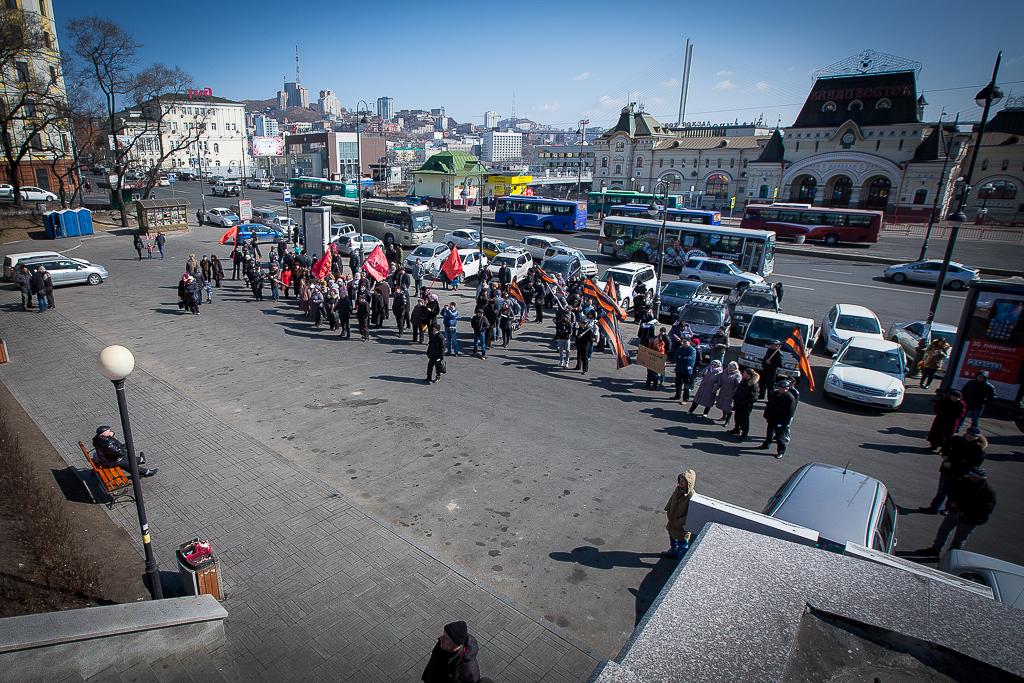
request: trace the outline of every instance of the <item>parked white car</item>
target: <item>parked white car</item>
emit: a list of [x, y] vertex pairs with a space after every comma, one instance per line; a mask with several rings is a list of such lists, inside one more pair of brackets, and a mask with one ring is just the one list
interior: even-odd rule
[[512, 278], [515, 283], [525, 278], [529, 270], [534, 264], [532, 256], [530, 252], [521, 250], [515, 250], [499, 254], [493, 258], [487, 268], [496, 278], [502, 265], [507, 265], [512, 271]]
[[232, 227], [239, 224], [240, 219], [234, 212], [227, 208], [218, 207], [207, 210], [204, 215], [205, 222], [223, 227]]
[[545, 257], [546, 250], [552, 247], [558, 246], [565, 247], [565, 243], [558, 239], [553, 237], [542, 235], [528, 235], [521, 240], [520, 246], [529, 252], [534, 259], [538, 262], [542, 261]]
[[0, 198], [13, 198], [13, 186], [5, 183], [0, 185]]
[[405, 262], [406, 268], [410, 268], [419, 260], [424, 271], [439, 271], [441, 265], [450, 251], [449, 247], [445, 244], [436, 242], [428, 242], [418, 246], [415, 250], [406, 257]]
[[863, 336], [876, 339], [883, 339], [883, 331], [877, 316], [869, 309], [863, 306], [851, 304], [837, 304], [824, 317], [821, 327], [821, 336], [824, 340], [826, 353], [836, 353], [845, 341], [854, 336]]
[[456, 229], [445, 234], [441, 241], [447, 245], [453, 245], [459, 248], [474, 248], [479, 246], [480, 234], [478, 231], [469, 229]]
[[55, 193], [36, 187], [24, 186], [19, 190], [23, 200], [30, 201], [55, 201], [58, 199]]
[[1024, 567], [986, 556], [961, 550], [950, 550], [939, 560], [938, 569], [950, 574], [985, 585], [992, 589], [994, 599], [1019, 609], [1024, 609]]
[[335, 223], [330, 226], [330, 242], [338, 242], [343, 237], [349, 235], [353, 235], [358, 232], [355, 226], [350, 223]]
[[692, 257], [685, 262], [680, 271], [679, 279], [697, 280], [702, 281], [710, 287], [719, 287], [733, 290], [739, 282], [745, 282], [749, 285], [764, 285], [765, 281], [760, 275], [742, 270], [729, 260], [700, 257]]
[[[463, 272], [461, 276], [461, 281], [464, 282], [472, 277], [478, 277], [482, 266], [486, 266], [488, 260], [486, 256], [481, 257], [478, 249], [472, 248], [460, 249], [456, 247], [459, 258], [463, 266]], [[439, 270], [431, 270], [426, 272], [426, 277], [433, 278], [439, 273]]]
[[[914, 358], [922, 336], [925, 332], [925, 321], [915, 321], [906, 323], [892, 323], [886, 335], [889, 340], [900, 344], [908, 358]], [[933, 322], [926, 344], [930, 343], [937, 337], [941, 337], [952, 347], [957, 334], [957, 326]], [[936, 373], [938, 377], [944, 376], [947, 362], [945, 359]]]
[[364, 234], [361, 237], [358, 233], [354, 233], [340, 236], [337, 242], [339, 253], [349, 256], [355, 251], [360, 251], [363, 256], [369, 255], [377, 246], [383, 247], [383, 242], [374, 236]]
[[654, 288], [657, 281], [657, 277], [654, 267], [648, 264], [630, 262], [613, 266], [604, 271], [595, 283], [604, 290], [609, 279], [613, 280], [618, 297], [620, 306], [628, 311], [632, 308], [633, 291], [639, 282], [643, 282], [647, 290], [647, 301], [652, 301]]
[[887, 340], [861, 336], [852, 336], [842, 345], [826, 376], [823, 391], [826, 396], [894, 410], [901, 406], [905, 393], [904, 377], [906, 372], [906, 359], [900, 345]]

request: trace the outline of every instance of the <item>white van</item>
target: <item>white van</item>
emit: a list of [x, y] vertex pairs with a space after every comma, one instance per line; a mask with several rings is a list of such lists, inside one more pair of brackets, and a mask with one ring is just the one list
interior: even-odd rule
[[37, 252], [31, 252], [12, 254], [5, 256], [3, 262], [3, 276], [8, 281], [12, 281], [14, 277], [14, 270], [19, 262], [31, 259], [44, 258], [61, 258], [61, 254], [53, 251], [41, 251]]
[[[816, 342], [819, 331], [816, 327], [813, 319], [784, 314], [768, 310], [757, 310], [751, 318], [741, 345], [739, 364], [742, 368], [750, 367], [760, 372], [764, 355], [773, 340], [784, 342], [795, 330], [799, 330], [801, 337], [804, 341], [805, 353], [809, 356]], [[797, 365], [797, 358], [783, 346], [783, 365], [778, 372], [779, 377], [787, 376], [799, 379], [801, 375]]]

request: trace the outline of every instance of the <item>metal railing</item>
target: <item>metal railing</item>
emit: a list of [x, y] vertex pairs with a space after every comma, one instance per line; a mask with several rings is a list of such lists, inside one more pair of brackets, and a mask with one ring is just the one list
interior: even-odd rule
[[[965, 225], [960, 228], [959, 239], [969, 239], [1017, 243], [1024, 241], [1024, 227], [972, 225]], [[883, 225], [882, 232], [886, 234], [910, 236], [925, 236], [927, 232], [927, 223], [887, 223]], [[948, 238], [952, 230], [952, 226], [947, 224], [936, 224], [932, 230], [931, 237], [938, 239]]]

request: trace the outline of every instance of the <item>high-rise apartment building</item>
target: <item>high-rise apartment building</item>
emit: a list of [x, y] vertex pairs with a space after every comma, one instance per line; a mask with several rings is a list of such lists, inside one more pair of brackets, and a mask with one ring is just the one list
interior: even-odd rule
[[273, 137], [280, 135], [279, 122], [275, 119], [263, 115], [259, 115], [254, 118], [255, 135], [262, 137]]
[[486, 111], [484, 117], [484, 127], [488, 129], [492, 129], [496, 128], [498, 123], [499, 117], [499, 113], [492, 111]]
[[339, 100], [331, 90], [327, 89], [319, 92], [318, 110], [322, 113], [335, 117], [340, 116], [341, 110], [341, 105]]
[[383, 120], [390, 120], [394, 118], [394, 102], [393, 98], [387, 97], [381, 97], [377, 99], [377, 115]]
[[288, 108], [295, 107], [308, 108], [309, 101], [308, 98], [308, 89], [302, 87], [301, 83], [297, 82], [292, 83], [284, 82], [284, 90], [278, 92], [278, 96], [279, 106], [282, 102], [285, 106], [280, 108]]
[[522, 157], [522, 134], [517, 132], [504, 132], [489, 130], [484, 135], [482, 149], [483, 160], [490, 162], [499, 162], [513, 160], [519, 161]]

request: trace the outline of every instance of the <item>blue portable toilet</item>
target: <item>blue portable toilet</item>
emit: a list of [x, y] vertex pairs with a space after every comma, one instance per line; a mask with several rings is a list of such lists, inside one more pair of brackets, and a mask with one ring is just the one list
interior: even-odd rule
[[45, 212], [43, 217], [44, 221], [44, 230], [48, 239], [58, 239], [64, 237], [63, 224], [61, 212], [55, 211]]
[[79, 229], [77, 212], [70, 210], [64, 210], [60, 212], [64, 230], [64, 237], [78, 236], [80, 233]]
[[79, 234], [81, 235], [93, 235], [94, 233], [91, 211], [86, 208], [80, 208], [74, 211], [77, 215]]

